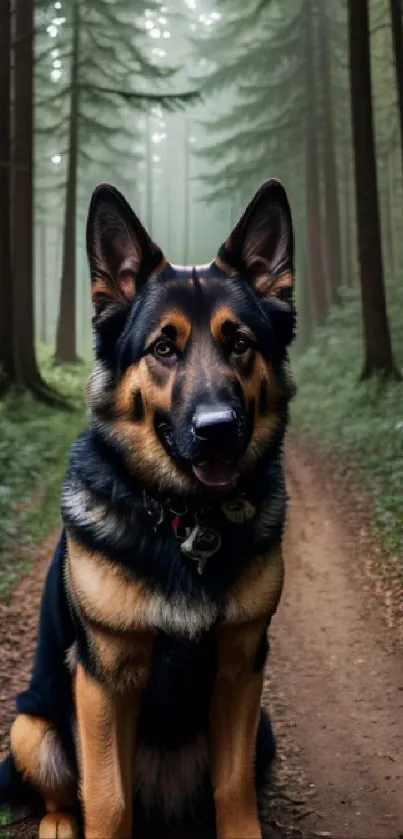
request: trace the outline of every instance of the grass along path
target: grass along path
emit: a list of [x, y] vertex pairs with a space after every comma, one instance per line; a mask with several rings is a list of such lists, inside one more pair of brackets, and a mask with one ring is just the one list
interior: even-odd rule
[[41, 371], [47, 382], [65, 396], [75, 408], [74, 412], [56, 411], [35, 401], [29, 394], [13, 393], [0, 402], [0, 601], [6, 599], [28, 566], [32, 556], [32, 547], [39, 541], [57, 524], [59, 513], [60, 485], [66, 467], [69, 445], [85, 425], [85, 412], [83, 399], [84, 383], [89, 369], [84, 365], [56, 367], [52, 364], [51, 351], [46, 348], [40, 351]]
[[[300, 439], [307, 435], [328, 456], [349, 467], [366, 495], [370, 504], [373, 532], [380, 535], [390, 555], [400, 562], [403, 576], [403, 383], [386, 383], [373, 380], [359, 383], [363, 354], [363, 345], [361, 321], [361, 306], [358, 289], [348, 289], [342, 293], [342, 306], [332, 308], [324, 328], [316, 331], [312, 345], [303, 355], [293, 354], [292, 365], [298, 389], [298, 393], [292, 408], [292, 423], [301, 432]], [[401, 325], [403, 306], [403, 284], [399, 282], [388, 286], [388, 308], [394, 352], [397, 364], [403, 367], [403, 332]]]

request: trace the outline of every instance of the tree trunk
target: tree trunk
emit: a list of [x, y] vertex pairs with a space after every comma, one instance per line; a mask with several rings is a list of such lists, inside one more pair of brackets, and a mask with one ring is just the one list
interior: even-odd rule
[[40, 375], [37, 365], [35, 351], [34, 311], [33, 227], [33, 0], [14, 0], [14, 24], [13, 35], [14, 65], [13, 82], [14, 104], [12, 128], [11, 227], [11, 254], [13, 278], [13, 318], [14, 340], [15, 379], [17, 385], [27, 388], [37, 397], [51, 404], [65, 405], [64, 401], [47, 386]]
[[390, 185], [389, 180], [389, 155], [386, 155], [382, 163], [381, 171], [382, 173], [382, 183], [381, 194], [382, 198], [381, 205], [381, 229], [383, 240], [385, 244], [387, 273], [393, 278], [394, 274], [394, 251], [393, 228], [393, 222], [391, 210]]
[[184, 233], [183, 260], [185, 265], [187, 265], [189, 260], [189, 245], [190, 223], [190, 189], [191, 185], [190, 178], [190, 162], [189, 129], [189, 123], [186, 117], [184, 119]]
[[396, 80], [398, 99], [398, 106], [400, 130], [402, 166], [403, 164], [403, 9], [401, 0], [390, 0], [390, 7], [395, 65]]
[[73, 4], [72, 19], [73, 34], [71, 68], [71, 100], [69, 126], [69, 140], [64, 232], [59, 314], [56, 339], [55, 359], [56, 363], [75, 363], [79, 361], [76, 351], [76, 227], [77, 193], [78, 140], [79, 118], [79, 19], [78, 0], [74, 0]]
[[42, 342], [46, 344], [47, 338], [47, 230], [45, 220], [39, 223], [40, 243], [40, 311], [41, 315], [40, 320], [40, 337]]
[[307, 264], [309, 281], [311, 285], [315, 325], [323, 325], [326, 316], [327, 302], [323, 248], [321, 233], [320, 195], [319, 191], [318, 170], [317, 105], [315, 71], [313, 62], [312, 13], [310, 0], [305, 0], [306, 54], [306, 86], [307, 108], [306, 131], [307, 215]]
[[146, 207], [147, 229], [150, 236], [153, 236], [154, 230], [154, 215], [153, 211], [154, 197], [153, 161], [151, 134], [151, 120], [148, 114], [146, 121], [146, 177], [145, 181], [146, 195]]
[[366, 378], [378, 373], [396, 379], [401, 378], [393, 357], [387, 314], [383, 273], [378, 197], [372, 104], [368, 4], [368, 0], [348, 0], [349, 33], [349, 50], [351, 105], [354, 147], [357, 227], [365, 350], [364, 362], [361, 377]]
[[329, 280], [330, 302], [334, 303], [338, 301], [338, 291], [342, 281], [341, 246], [339, 199], [337, 184], [337, 175], [334, 136], [334, 121], [332, 105], [332, 84], [330, 62], [331, 51], [329, 33], [329, 25], [323, 0], [319, 0], [317, 7], [319, 16], [319, 67], [321, 79], [323, 118], [323, 129], [322, 133], [323, 149], [325, 223], [327, 274]]
[[390, 211], [392, 219], [393, 251], [394, 249], [394, 274], [396, 278], [402, 270], [402, 251], [401, 232], [403, 224], [403, 215], [402, 210], [403, 206], [402, 183], [402, 179], [396, 179], [396, 169], [400, 164], [400, 143], [399, 146], [390, 150], [388, 157], [388, 185], [390, 205]]
[[345, 231], [344, 244], [345, 274], [345, 284], [349, 287], [354, 286], [355, 272], [355, 265], [353, 241], [353, 217], [351, 175], [351, 167], [350, 144], [345, 152], [344, 171], [344, 227]]
[[12, 305], [13, 285], [11, 273], [10, 230], [10, 168], [11, 164], [10, 123], [10, 55], [11, 51], [10, 36], [11, 14], [9, 0], [0, 0], [0, 112], [1, 116], [0, 123], [0, 298], [1, 302], [0, 309], [0, 394], [15, 380], [13, 344], [13, 324]]

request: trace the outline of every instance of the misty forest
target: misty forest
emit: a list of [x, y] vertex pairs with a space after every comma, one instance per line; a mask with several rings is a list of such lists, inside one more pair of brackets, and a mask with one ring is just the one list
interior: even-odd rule
[[286, 594], [273, 625], [266, 697], [275, 722], [280, 757], [271, 796], [273, 838], [333, 836], [345, 839], [394, 839], [403, 833], [403, 736], [402, 732], [403, 672], [403, 0], [65, 0], [0, 0], [0, 757], [6, 747], [15, 693], [23, 687], [29, 674], [43, 580], [60, 528], [60, 489], [70, 445], [88, 421], [83, 394], [93, 358], [92, 308], [85, 239], [86, 218], [92, 190], [101, 182], [113, 183], [124, 195], [171, 263], [196, 265], [211, 262], [262, 181], [279, 177], [289, 195], [295, 232], [295, 298], [298, 329], [289, 355], [296, 388], [285, 452], [290, 508], [285, 550]]

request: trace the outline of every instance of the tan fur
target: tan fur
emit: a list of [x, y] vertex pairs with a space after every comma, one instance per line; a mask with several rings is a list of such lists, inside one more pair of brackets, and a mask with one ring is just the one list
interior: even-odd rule
[[277, 277], [274, 277], [266, 273], [263, 274], [255, 278], [254, 283], [254, 288], [257, 293], [267, 297], [271, 295], [275, 296], [280, 289], [287, 288], [292, 288], [294, 284], [294, 278], [291, 272], [287, 271]]
[[232, 623], [253, 620], [266, 615], [271, 616], [275, 613], [281, 596], [284, 578], [284, 563], [281, 545], [277, 545], [270, 554], [255, 558], [236, 582], [228, 596], [226, 611], [226, 620]]
[[175, 327], [176, 333], [175, 344], [183, 351], [189, 339], [192, 329], [192, 325], [187, 316], [182, 311], [174, 309], [165, 312], [157, 328], [150, 333], [147, 339], [147, 343], [149, 344], [157, 338], [166, 326], [170, 326]]
[[253, 673], [254, 656], [266, 624], [266, 618], [260, 618], [241, 625], [225, 624], [217, 630], [218, 648], [218, 664], [217, 677], [210, 709], [210, 753], [211, 775], [216, 811], [217, 839], [261, 839], [261, 830], [258, 816], [254, 769], [255, 747], [263, 685], [263, 672]]
[[93, 279], [91, 288], [92, 296], [93, 301], [96, 301], [100, 295], [104, 295], [108, 297], [112, 298], [111, 288], [109, 283], [101, 277], [97, 276]]
[[160, 630], [168, 632], [177, 632], [192, 639], [202, 631], [210, 628], [217, 616], [208, 604], [203, 602], [198, 606], [190, 607], [181, 596], [168, 599], [157, 592], [150, 592], [144, 583], [130, 578], [129, 574], [123, 569], [109, 562], [99, 553], [90, 551], [69, 537], [67, 584], [84, 617], [118, 633], [126, 631], [133, 632], [137, 630]]
[[145, 358], [142, 358], [138, 363], [130, 366], [119, 381], [115, 393], [115, 398], [116, 414], [132, 422], [132, 398], [134, 390], [140, 390], [144, 402], [146, 418], [152, 421], [156, 406], [169, 407], [171, 402], [171, 395], [174, 378], [174, 370], [169, 370], [166, 383], [162, 389], [150, 379]]
[[51, 724], [47, 721], [41, 718], [20, 714], [16, 718], [12, 726], [10, 734], [11, 750], [17, 767], [32, 783], [39, 782], [40, 774], [39, 753], [42, 742], [46, 734], [51, 729]]
[[42, 718], [23, 714], [18, 714], [12, 726], [10, 735], [11, 749], [17, 767], [28, 781], [46, 798], [50, 798], [56, 802], [58, 807], [71, 805], [74, 799], [74, 779], [56, 731], [50, 722]]
[[[239, 462], [241, 472], [252, 467], [259, 458], [268, 441], [275, 431], [279, 421], [278, 414], [278, 401], [279, 395], [277, 381], [271, 366], [259, 352], [255, 352], [252, 373], [247, 376], [242, 374], [242, 371], [236, 371], [237, 377], [245, 394], [247, 407], [249, 407], [253, 401], [255, 405], [254, 427], [252, 436], [246, 452]], [[223, 306], [217, 309], [213, 316], [211, 323], [212, 333], [216, 340], [222, 340], [221, 330], [225, 321], [237, 322], [237, 318], [229, 307]], [[269, 411], [261, 415], [259, 409], [259, 399], [260, 389], [263, 382], [267, 384], [269, 396]]]
[[109, 689], [93, 679], [78, 665], [75, 682], [75, 695], [80, 745], [80, 757], [81, 795], [84, 811], [85, 839], [128, 839], [132, 833], [132, 800], [134, 748], [140, 701], [140, 695], [136, 692], [124, 697], [117, 696]]
[[[139, 363], [131, 366], [125, 373], [116, 389], [115, 401], [116, 421], [110, 424], [110, 436], [116, 439], [124, 453], [128, 467], [137, 475], [147, 477], [149, 481], [156, 481], [161, 489], [175, 485], [179, 491], [187, 491], [191, 485], [191, 481], [176, 465], [166, 452], [155, 433], [153, 422], [156, 408], [169, 408], [171, 401], [171, 396], [175, 373], [170, 370], [164, 388], [159, 387], [150, 379], [146, 361], [143, 357]], [[134, 423], [132, 413], [132, 397], [135, 390], [140, 390], [145, 410], [144, 422]]]
[[[238, 464], [241, 472], [249, 470], [256, 464], [267, 446], [268, 441], [273, 437], [279, 422], [278, 403], [280, 395], [277, 381], [270, 363], [264, 360], [260, 353], [256, 353], [252, 374], [248, 377], [239, 377], [246, 397], [248, 407], [253, 399], [255, 403], [255, 415], [253, 433], [247, 449]], [[260, 387], [263, 381], [266, 381], [269, 395], [270, 410], [261, 415], [258, 409]]]
[[[79, 835], [77, 823], [73, 816], [67, 813], [61, 813], [51, 809], [45, 817], [41, 821], [39, 826], [38, 839], [78, 839]], [[50, 804], [48, 808], [53, 806]]]
[[228, 321], [232, 323], [238, 323], [239, 319], [237, 316], [229, 306], [220, 305], [213, 314], [210, 324], [211, 333], [216, 341], [220, 341], [223, 339], [222, 332], [223, 324]]
[[[230, 264], [224, 261], [217, 255], [214, 262], [218, 268], [229, 276], [236, 276], [237, 272]], [[229, 240], [226, 241], [226, 248], [229, 244]]]
[[118, 634], [86, 624], [87, 635], [97, 672], [104, 683], [112, 690], [117, 693], [126, 693], [131, 690], [144, 688], [149, 675], [151, 656], [157, 633], [138, 629], [134, 632], [125, 632]]

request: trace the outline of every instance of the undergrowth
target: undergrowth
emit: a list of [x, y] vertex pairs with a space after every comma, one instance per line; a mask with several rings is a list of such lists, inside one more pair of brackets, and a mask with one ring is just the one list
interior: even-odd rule
[[[357, 288], [342, 291], [342, 305], [331, 310], [325, 327], [316, 331], [312, 344], [306, 352], [299, 356], [295, 353], [292, 360], [298, 391], [292, 410], [293, 424], [315, 436], [324, 450], [345, 458], [366, 490], [372, 504], [375, 526], [391, 552], [403, 557], [403, 383], [390, 382], [386, 383], [380, 380], [359, 381], [363, 358], [363, 342], [360, 298]], [[403, 367], [403, 330], [402, 326], [403, 292], [401, 283], [388, 287], [388, 310], [395, 358], [399, 366]]]
[[11, 839], [11, 834], [8, 828], [12, 816], [11, 812], [7, 809], [0, 811], [0, 835], [1, 839]]
[[48, 348], [39, 348], [39, 359], [41, 371], [46, 381], [68, 399], [74, 408], [73, 413], [51, 409], [35, 400], [27, 393], [11, 393], [4, 399], [0, 400], [0, 599], [4, 599], [18, 580], [32, 557], [32, 546], [57, 525], [59, 519], [60, 485], [66, 467], [69, 445], [85, 426], [84, 384], [89, 368], [83, 365], [55, 367], [52, 362], [52, 351]]

